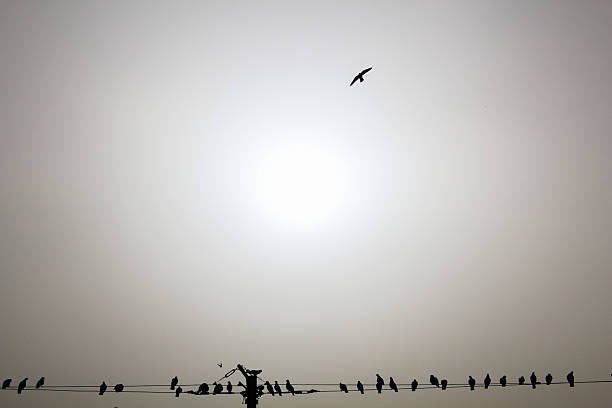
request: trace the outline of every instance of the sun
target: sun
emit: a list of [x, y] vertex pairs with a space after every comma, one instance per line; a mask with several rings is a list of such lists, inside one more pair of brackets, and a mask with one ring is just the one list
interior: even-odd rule
[[278, 147], [264, 154], [256, 167], [253, 186], [256, 200], [260, 208], [270, 217], [283, 226], [292, 228], [309, 229], [327, 223], [338, 213], [345, 199], [347, 187], [347, 169], [344, 161], [330, 150], [319, 146], [302, 144], [293, 144]]

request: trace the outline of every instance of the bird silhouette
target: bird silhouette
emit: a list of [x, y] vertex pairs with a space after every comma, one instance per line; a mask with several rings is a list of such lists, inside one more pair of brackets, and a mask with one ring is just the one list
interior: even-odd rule
[[103, 395], [106, 391], [107, 390], [107, 386], [105, 382], [103, 381], [100, 386], [99, 389], [99, 395]]
[[175, 397], [179, 397], [179, 395], [183, 392], [182, 387], [178, 386], [176, 389], [175, 393]]
[[393, 377], [390, 377], [389, 384], [390, 388], [396, 392], [398, 392], [398, 388], [397, 385], [394, 380]]
[[18, 391], [17, 389], [18, 394], [21, 394], [24, 389], [25, 389], [28, 378], [26, 376], [18, 385]]
[[566, 377], [568, 382], [569, 382], [570, 387], [574, 387], [574, 383], [575, 379], [574, 380], [574, 375], [573, 371], [570, 371], [570, 373], [568, 373]]
[[546, 381], [546, 385], [550, 385], [552, 382], [553, 378], [551, 374], [549, 373], [548, 373], [545, 378]]
[[40, 378], [37, 382], [35, 387], [38, 389], [39, 388], [43, 386], [45, 381], [45, 377], [44, 376]]
[[532, 373], [530, 377], [530, 382], [532, 386], [532, 389], [534, 389], [536, 388], [537, 380], [537, 376], [536, 378], [535, 372], [532, 371]]
[[433, 375], [430, 375], [430, 381], [431, 385], [433, 385], [437, 387], [440, 387], [438, 378]]
[[175, 376], [175, 377], [171, 379], [170, 389], [173, 390], [174, 390], [179, 381], [177, 376]]
[[207, 383], [205, 382], [201, 384], [200, 385], [197, 391], [198, 396], [199, 395], [202, 395], [209, 394], [209, 387]]
[[415, 379], [414, 379], [411, 384], [411, 391], [413, 391], [413, 392], [417, 389], [418, 385], [418, 381]]
[[470, 388], [471, 391], [474, 391], [474, 388], [476, 383], [475, 379], [471, 376], [469, 376], [468, 384]]
[[523, 385], [525, 384], [525, 380], [524, 376], [520, 376], [522, 377], [519, 377], [518, 381], [519, 385]]
[[363, 385], [359, 380], [356, 385], [358, 390], [361, 394], [364, 394], [364, 387]]
[[448, 383], [449, 382], [445, 379], [443, 379], [442, 381], [441, 379], [441, 384], [442, 388], [440, 389], [445, 390], [446, 390]]
[[219, 368], [222, 368], [222, 362], [217, 364]]
[[341, 381], [339, 384], [339, 386], [340, 390], [346, 393], [348, 393], [348, 390], [347, 385], [342, 383]]
[[487, 389], [491, 383], [491, 379], [489, 374], [487, 372], [487, 374], [484, 380], [484, 388]]
[[383, 385], [384, 385], [384, 381], [380, 375], [378, 374], [376, 374], [377, 379], [376, 384], [376, 388], [379, 394], [381, 393]]
[[363, 70], [357, 75], [356, 75], [352, 81], [349, 86], [351, 86], [358, 80], [361, 82], [365, 81], [364, 80], [363, 75], [370, 71], [373, 68], [371, 67], [370, 67]]
[[2, 389], [6, 389], [11, 386], [10, 385], [12, 380], [12, 379], [8, 378], [10, 379], [5, 379], [2, 384]]
[[223, 390], [223, 385], [219, 383], [214, 382], [213, 384], [215, 385], [213, 389], [213, 395], [215, 395], [221, 393]]
[[507, 383], [507, 379], [505, 374], [504, 376], [502, 376], [499, 380], [500, 383], [502, 387], [505, 387]]
[[282, 391], [280, 386], [277, 381], [275, 381], [274, 388], [274, 390], [279, 394], [277, 395], [282, 396]]
[[285, 386], [288, 392], [290, 392], [294, 397], [295, 393], [295, 390], [293, 386], [287, 378], [286, 383], [286, 385]]
[[123, 391], [124, 389], [124, 385], [120, 383], [116, 385], [115, 384], [114, 391], [118, 393]]
[[231, 381], [228, 381], [228, 382], [226, 386], [227, 391], [230, 395], [232, 393], [233, 385], [232, 386]]
[[269, 382], [270, 381], [265, 381], [265, 383], [264, 383], [267, 389], [268, 393], [269, 393], [274, 396], [275, 394], [274, 390], [272, 386]]

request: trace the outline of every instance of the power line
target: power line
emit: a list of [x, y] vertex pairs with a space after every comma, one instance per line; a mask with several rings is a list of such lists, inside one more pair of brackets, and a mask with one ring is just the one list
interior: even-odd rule
[[[24, 391], [74, 392], [85, 393], [98, 393], [98, 386], [80, 385], [54, 386], [52, 385], [46, 386], [40, 388], [30, 387], [24, 388]], [[132, 390], [124, 390], [120, 393], [151, 394], [175, 394], [175, 391]], [[324, 393], [345, 392], [339, 389], [333, 390], [296, 390], [296, 395], [306, 395], [314, 393]], [[581, 381], [574, 381], [574, 384], [591, 384], [612, 383], [612, 380], [585, 380]], [[240, 395], [240, 393], [234, 392], [230, 393], [226, 392], [222, 392], [215, 394], [193, 394], [183, 390], [184, 394], [200, 396], [227, 395]], [[468, 388], [471, 386], [467, 384], [452, 383], [447, 386], [448, 389]], [[426, 385], [418, 385], [415, 391], [441, 388], [428, 384]], [[531, 384], [507, 383], [504, 387], [531, 387]], [[558, 381], [547, 384], [537, 384], [541, 386], [570, 384], [566, 381]], [[162, 385], [132, 385], [128, 387], [159, 387], [163, 386], [167, 388], [168, 384]], [[500, 383], [491, 383], [488, 387], [495, 387], [504, 388]], [[398, 385], [398, 390], [411, 390], [411, 387]], [[364, 392], [368, 392], [377, 391], [377, 388], [364, 388]], [[319, 383], [319, 385], [328, 386], [338, 386], [338, 384], [324, 383]], [[16, 386], [9, 386], [3, 390], [17, 390]], [[484, 388], [484, 384], [480, 383], [473, 386], [476, 388]], [[199, 384], [188, 385], [182, 383], [181, 387], [192, 386], [198, 386]], [[360, 392], [356, 389], [348, 389], [348, 392]], [[293, 385], [313, 385], [313, 383], [303, 384], [297, 383]], [[380, 391], [394, 391], [389, 388], [385, 388]], [[92, 388], [90, 389], [73, 389], [75, 388]], [[283, 392], [288, 395], [291, 392]], [[109, 391], [110, 395], [115, 392]], [[363, 384], [370, 386], [374, 384]], [[266, 392], [263, 394], [272, 395]]]

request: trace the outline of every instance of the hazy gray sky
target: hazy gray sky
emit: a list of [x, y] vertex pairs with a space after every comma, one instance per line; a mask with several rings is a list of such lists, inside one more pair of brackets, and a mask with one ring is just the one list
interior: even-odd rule
[[[299, 382], [372, 382], [376, 372], [400, 382], [427, 381], [430, 373], [461, 383], [471, 374], [477, 378], [551, 373], [559, 380], [572, 368], [578, 379], [610, 378], [612, 363], [612, 1], [228, 1], [114, 2], [1, 0], [0, 11], [0, 377], [47, 377], [48, 384], [163, 383], [176, 374], [185, 382], [213, 381], [238, 361], [263, 370], [266, 378]], [[585, 385], [574, 388], [518, 389], [356, 395], [324, 394], [292, 399], [263, 398], [260, 407], [464, 407], [483, 406], [516, 407], [604, 406], [612, 404], [610, 385]], [[207, 399], [154, 396], [30, 392], [22, 395], [0, 392], [0, 406], [130, 407], [209, 406], [238, 407], [240, 397]], [[363, 84], [347, 87], [354, 74], [373, 65]]]

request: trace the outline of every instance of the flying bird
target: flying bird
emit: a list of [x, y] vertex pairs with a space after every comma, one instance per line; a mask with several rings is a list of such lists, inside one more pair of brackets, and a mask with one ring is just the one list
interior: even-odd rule
[[373, 68], [371, 67], [370, 67], [363, 70], [357, 75], [356, 75], [352, 81], [349, 86], [351, 86], [358, 80], [361, 82], [365, 81], [363, 75], [370, 71]]
[[11, 386], [10, 385], [12, 380], [12, 379], [8, 378], [10, 379], [5, 379], [2, 384], [2, 389], [6, 389]]
[[175, 377], [171, 379], [170, 389], [173, 390], [174, 390], [176, 386], [178, 383], [178, 378], [176, 375]]
[[380, 375], [378, 374], [376, 374], [377, 380], [376, 384], [376, 388], [379, 394], [381, 393], [383, 385], [384, 385], [384, 381]]
[[568, 382], [569, 382], [570, 387], [574, 387], [574, 376], [573, 371], [570, 371], [570, 373], [568, 373], [566, 377]]
[[17, 389], [18, 394], [21, 394], [24, 389], [25, 389], [28, 378], [26, 376], [18, 385], [18, 391]]
[[487, 389], [491, 383], [491, 379], [489, 374], [487, 372], [487, 374], [484, 380], [484, 388]]
[[288, 392], [290, 392], [294, 397], [295, 393], [295, 390], [293, 386], [287, 378], [286, 383], [286, 385], [285, 385]]
[[441, 382], [442, 390], [446, 390], [448, 383], [449, 382], [445, 379], [441, 380]]
[[474, 388], [476, 383], [475, 379], [471, 376], [469, 376], [469, 378], [468, 383], [471, 391], [474, 391]]
[[502, 387], [505, 387], [507, 383], [507, 379], [505, 374], [504, 376], [502, 376], [499, 380], [500, 383]]
[[226, 386], [227, 391], [230, 395], [232, 393], [233, 385], [232, 386], [231, 381], [228, 381], [228, 382]]
[[219, 368], [222, 368], [222, 362], [221, 362], [217, 364]]
[[275, 394], [274, 390], [272, 386], [269, 382], [270, 381], [267, 381], [264, 383], [267, 389], [268, 393], [270, 393], [273, 397]]
[[520, 376], [518, 380], [519, 384], [520, 385], [524, 385], [525, 381], [525, 380], [524, 376], [521, 376], [521, 378]]
[[440, 386], [438, 378], [433, 375], [430, 375], [430, 383], [435, 386], [438, 387]]
[[358, 391], [362, 394], [364, 394], [364, 388], [363, 384], [359, 381], [357, 383], [357, 387]]
[[418, 385], [418, 382], [415, 378], [411, 384], [411, 391], [413, 391], [413, 392], [417, 389]]
[[219, 383], [214, 382], [215, 387], [213, 389], [213, 395], [215, 395], [221, 393], [223, 390], [223, 385]]
[[274, 388], [274, 390], [279, 394], [277, 395], [282, 396], [282, 391], [280, 386], [277, 381], [275, 381]]
[[549, 372], [545, 378], [546, 382], [546, 385], [550, 385], [552, 382], [553, 378], [551, 374]]
[[45, 377], [44, 376], [40, 378], [37, 382], [35, 387], [38, 389], [39, 388], [43, 386], [45, 381]]
[[340, 390], [346, 393], [348, 393], [348, 390], [347, 385], [342, 383], [341, 381], [339, 384], [339, 386]]
[[100, 386], [99, 389], [99, 395], [103, 395], [106, 391], [107, 390], [107, 386], [105, 382], [103, 381]]
[[197, 393], [199, 395], [209, 394], [209, 388], [208, 384], [204, 382], [205, 383], [200, 384]]
[[115, 385], [114, 390], [114, 391], [118, 393], [123, 391], [124, 389], [124, 385], [120, 383], [120, 384]]
[[395, 391], [396, 392], [398, 392], [398, 388], [397, 385], [394, 380], [393, 377], [390, 377], [389, 385], [391, 389]]
[[175, 393], [175, 397], [179, 397], [179, 395], [183, 392], [182, 387], [178, 386], [176, 389]]
[[530, 377], [530, 381], [532, 386], [532, 389], [535, 389], [536, 387], [537, 382], [537, 378], [535, 374], [536, 373], [532, 371], [532, 373]]

